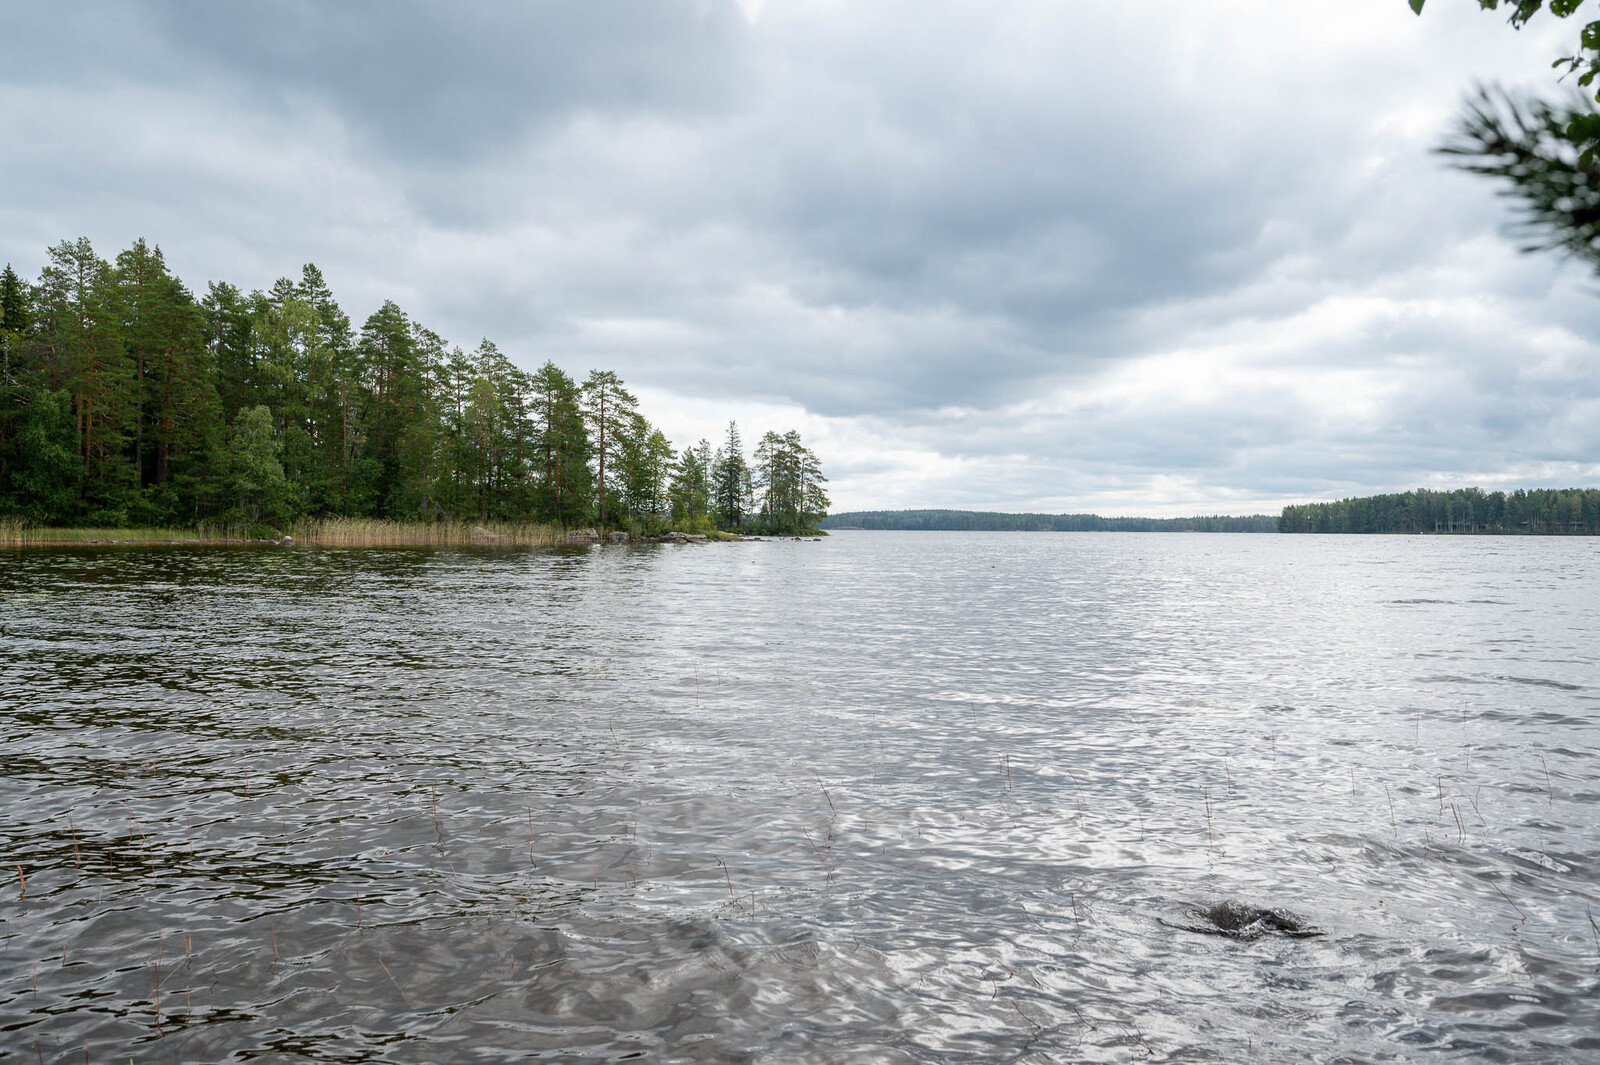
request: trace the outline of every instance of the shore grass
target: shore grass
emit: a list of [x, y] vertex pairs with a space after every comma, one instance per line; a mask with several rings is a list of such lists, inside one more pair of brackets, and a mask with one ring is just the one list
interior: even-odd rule
[[[462, 522], [414, 523], [363, 519], [305, 519], [284, 530], [298, 544], [349, 547], [479, 545], [544, 546], [564, 543], [565, 532], [557, 526], [531, 523]], [[273, 539], [260, 531], [207, 525], [191, 528], [91, 528], [34, 526], [17, 519], [0, 519], [0, 546], [56, 545], [82, 543], [148, 544], [180, 542], [223, 543]]]

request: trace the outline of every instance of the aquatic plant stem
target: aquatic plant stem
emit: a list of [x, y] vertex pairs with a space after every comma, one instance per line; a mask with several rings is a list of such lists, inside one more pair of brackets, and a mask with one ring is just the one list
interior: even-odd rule
[[1527, 916], [1510, 898], [1497, 884], [1491, 884], [1500, 895], [1525, 922], [1527, 920]]

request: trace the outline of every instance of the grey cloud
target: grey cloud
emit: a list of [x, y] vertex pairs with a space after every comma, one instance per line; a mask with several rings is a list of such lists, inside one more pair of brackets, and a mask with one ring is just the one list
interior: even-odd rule
[[[407, 2], [125, 3], [25, 5], [0, 43], [0, 89], [26, 136], [0, 154], [0, 254], [37, 263], [43, 243], [89, 231], [100, 243], [156, 239], [197, 288], [212, 276], [253, 287], [315, 259], [357, 318], [389, 297], [463, 345], [486, 333], [525, 364], [604, 365], [657, 390], [742, 404], [787, 404], [962, 469], [981, 463], [983, 484], [930, 480], [953, 501], [1106, 498], [1132, 498], [1170, 475], [1221, 498], [1306, 494], [1345, 484], [1394, 485], [1427, 473], [1595, 461], [1593, 350], [1579, 350], [1565, 376], [1528, 377], [1532, 331], [1559, 327], [1582, 339], [1600, 327], [1596, 285], [1581, 270], [1506, 254], [1489, 191], [1428, 154], [1461, 87], [1514, 51], [1497, 69], [1543, 75], [1541, 42], [1470, 12], [1433, 15], [1422, 31], [1396, 0], [1203, 11], [1192, 4], [1082, 5], [901, 2], [827, 7], [773, 3], [753, 26], [730, 0], [440, 5]], [[1180, 383], [1150, 379], [1132, 397], [1093, 399], [1111, 375], [1148, 357], [1243, 348], [1261, 378], [1219, 396], [1186, 396]], [[1268, 372], [1304, 380], [1333, 368], [1368, 372], [1398, 386], [1361, 422], [1332, 422], [1303, 391], [1267, 383]], [[1319, 333], [1311, 319], [1339, 300], [1393, 302], [1396, 313]], [[872, 460], [842, 452], [828, 457], [849, 482], [880, 484]], [[1298, 21], [1362, 27], [1326, 46]], [[1062, 397], [1061, 410], [1019, 413], [1044, 396]], [[1457, 320], [1428, 311], [1438, 304], [1477, 307]]]

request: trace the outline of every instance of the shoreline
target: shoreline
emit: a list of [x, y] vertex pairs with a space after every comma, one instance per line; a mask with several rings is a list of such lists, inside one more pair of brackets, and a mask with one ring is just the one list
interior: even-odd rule
[[88, 546], [103, 547], [336, 547], [351, 548], [442, 547], [579, 547], [600, 544], [693, 544], [780, 541], [821, 541], [825, 534], [788, 535], [669, 533], [639, 536], [622, 533], [601, 533], [591, 528], [562, 531], [541, 529], [535, 534], [502, 533], [479, 527], [463, 532], [459, 529], [431, 530], [407, 525], [386, 529], [364, 528], [356, 536], [339, 529], [327, 534], [311, 533], [278, 537], [247, 537], [216, 535], [172, 535], [166, 530], [123, 529], [105, 530], [109, 535], [49, 535], [53, 533], [90, 533], [94, 530], [39, 529], [39, 537], [0, 536], [0, 550]]

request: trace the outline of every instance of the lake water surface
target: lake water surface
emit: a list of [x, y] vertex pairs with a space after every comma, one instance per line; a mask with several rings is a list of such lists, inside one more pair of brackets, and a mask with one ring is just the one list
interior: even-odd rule
[[[1585, 1061], [1600, 1050], [1600, 539], [1062, 534], [838, 533], [824, 541], [525, 550], [41, 549], [0, 553], [0, 1060], [21, 1062], [378, 1061], [992, 1062], [1101, 1061]], [[1294, 911], [1322, 936], [1215, 936], [1194, 912], [1226, 899]]]

